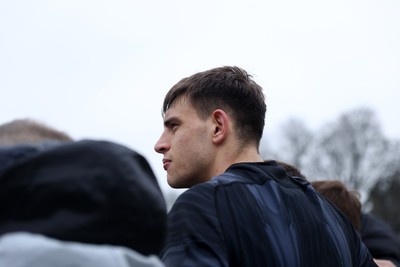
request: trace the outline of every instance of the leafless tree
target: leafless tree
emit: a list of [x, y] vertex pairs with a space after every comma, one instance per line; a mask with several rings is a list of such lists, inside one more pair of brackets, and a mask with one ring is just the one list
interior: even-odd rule
[[273, 147], [272, 145], [268, 145], [268, 153], [266, 153], [269, 159], [274, 159], [286, 162], [297, 167], [301, 169], [303, 166], [305, 157], [307, 156], [308, 150], [310, 148], [313, 141], [313, 135], [306, 125], [302, 120], [295, 118], [290, 118], [281, 125], [279, 133], [275, 138], [277, 140], [278, 146]]
[[380, 124], [373, 111], [368, 108], [358, 108], [344, 113], [336, 120], [325, 125], [319, 130], [312, 133], [300, 119], [290, 119], [282, 125], [277, 145], [271, 154], [275, 159], [284, 161], [298, 167], [309, 180], [330, 179], [339, 179], [346, 183], [351, 189], [359, 191], [362, 196], [362, 201], [366, 200], [370, 190], [378, 179], [385, 179], [395, 173], [400, 157], [400, 147], [389, 140], [383, 135]]
[[391, 149], [390, 142], [383, 136], [380, 125], [375, 115], [370, 109], [365, 108], [361, 108], [342, 114], [337, 121], [326, 125], [321, 133], [320, 137], [317, 141], [311, 159], [309, 171], [317, 178], [336, 178], [340, 179], [353, 189], [363, 192], [368, 191], [379, 178], [390, 176], [391, 172], [390, 166], [394, 155]]
[[372, 207], [372, 212], [379, 217], [387, 222], [394, 230], [400, 238], [400, 219], [399, 215], [400, 211], [400, 207], [398, 204], [400, 200], [400, 166], [397, 166], [398, 170], [386, 180], [379, 180], [372, 189], [369, 196], [369, 203]]

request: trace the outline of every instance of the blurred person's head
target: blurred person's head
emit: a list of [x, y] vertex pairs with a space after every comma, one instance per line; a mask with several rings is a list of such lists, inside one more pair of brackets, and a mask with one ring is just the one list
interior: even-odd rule
[[43, 123], [30, 119], [16, 119], [14, 120], [0, 125], [0, 145], [9, 145], [28, 144], [32, 144], [39, 143], [45, 141], [71, 141], [72, 139], [69, 135], [63, 132], [48, 126]]

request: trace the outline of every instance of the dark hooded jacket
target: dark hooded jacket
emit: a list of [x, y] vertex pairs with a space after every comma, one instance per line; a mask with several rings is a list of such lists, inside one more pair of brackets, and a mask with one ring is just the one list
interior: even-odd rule
[[164, 241], [166, 222], [166, 205], [155, 176], [147, 161], [143, 156], [128, 148], [114, 143], [105, 141], [83, 140], [84, 141], [58, 143], [48, 142], [35, 145], [25, 145], [0, 147], [0, 235], [12, 232], [22, 231], [40, 234], [63, 241], [72, 241], [91, 244], [104, 244], [128, 247], [144, 255], [158, 254]]
[[362, 223], [360, 232], [362, 240], [369, 250], [371, 254], [374, 258], [381, 259], [391, 260], [396, 266], [400, 266], [400, 242], [398, 237], [391, 227], [387, 223], [381, 219], [370, 213], [362, 213], [361, 221]]

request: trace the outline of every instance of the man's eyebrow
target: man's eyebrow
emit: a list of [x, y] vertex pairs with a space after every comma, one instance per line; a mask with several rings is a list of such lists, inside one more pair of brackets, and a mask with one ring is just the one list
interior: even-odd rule
[[175, 117], [171, 117], [165, 120], [164, 121], [164, 126], [167, 127], [172, 126], [170, 125], [178, 121], [179, 120]]

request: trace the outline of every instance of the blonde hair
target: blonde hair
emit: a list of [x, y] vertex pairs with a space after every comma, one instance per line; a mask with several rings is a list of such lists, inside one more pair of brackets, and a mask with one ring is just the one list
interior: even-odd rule
[[42, 123], [29, 119], [17, 119], [10, 122], [0, 125], [0, 145], [6, 145], [29, 144], [33, 144], [41, 142], [48, 140], [67, 141], [72, 141], [71, 137], [65, 133], [52, 128]]

